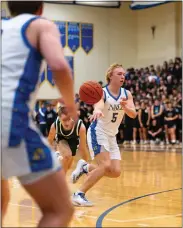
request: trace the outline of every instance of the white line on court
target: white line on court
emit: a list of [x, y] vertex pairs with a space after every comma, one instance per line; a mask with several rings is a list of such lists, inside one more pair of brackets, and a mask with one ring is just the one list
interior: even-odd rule
[[149, 227], [149, 225], [147, 224], [139, 224], [141, 223], [137, 224], [138, 226], [145, 227]]
[[[149, 220], [158, 219], [172, 217], [176, 217], [182, 215], [180, 214], [176, 214], [172, 215], [164, 215], [152, 217], [148, 217], [135, 219], [127, 220], [117, 220], [115, 219], [105, 218], [105, 220], [115, 222], [124, 223], [133, 222], [140, 221]], [[31, 208], [40, 209], [37, 207], [25, 205], [14, 203], [8, 203], [13, 206], [17, 206]], [[97, 216], [85, 215], [83, 213], [82, 217], [86, 217], [95, 219], [99, 218]], [[81, 217], [81, 213], [78, 213], [78, 215], [77, 215], [77, 211], [75, 215], [80, 217]]]

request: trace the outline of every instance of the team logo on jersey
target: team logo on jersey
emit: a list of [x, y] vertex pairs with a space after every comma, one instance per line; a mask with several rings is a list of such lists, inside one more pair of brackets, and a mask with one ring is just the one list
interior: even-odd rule
[[119, 104], [117, 104], [111, 105], [111, 103], [108, 109], [108, 111], [116, 111], [123, 110], [121, 105]]
[[34, 151], [33, 156], [33, 160], [36, 161], [41, 160], [45, 158], [45, 154], [42, 148], [38, 148]]

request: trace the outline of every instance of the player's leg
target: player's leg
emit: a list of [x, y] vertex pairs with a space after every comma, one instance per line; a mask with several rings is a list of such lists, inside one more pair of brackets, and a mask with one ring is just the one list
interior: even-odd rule
[[110, 172], [110, 167], [111, 163], [110, 159], [109, 152], [102, 152], [98, 154], [97, 154], [95, 158], [98, 164], [98, 165], [95, 169], [88, 173], [88, 174], [84, 182], [77, 192], [74, 193], [72, 198], [74, 205], [83, 206], [92, 206], [93, 204], [89, 201], [86, 199], [85, 194], [88, 190], [94, 186], [105, 174]]
[[31, 126], [33, 128], [28, 128], [26, 132], [24, 149], [28, 152], [28, 159], [24, 165], [23, 157], [20, 163], [24, 166], [25, 164], [29, 165], [29, 169], [31, 172], [27, 170], [27, 175], [25, 171], [23, 175], [18, 175], [20, 182], [26, 190], [36, 202], [40, 208], [42, 213], [42, 217], [38, 225], [40, 227], [58, 227], [63, 226], [67, 227], [72, 217], [73, 213], [73, 209], [72, 204], [70, 200], [70, 194], [65, 178], [64, 170], [60, 170], [61, 168], [60, 164], [57, 158], [55, 153], [50, 150], [48, 142], [42, 137], [37, 133], [36, 129]]
[[[26, 183], [25, 185], [23, 180], [27, 178], [26, 175], [24, 178], [20, 178], [22, 184], [25, 189], [35, 201], [38, 205], [42, 213], [42, 217], [40, 221], [39, 222], [38, 227], [66, 227], [68, 226], [73, 214], [73, 209], [72, 205], [70, 201], [70, 197], [69, 192], [65, 178], [65, 174], [64, 174], [63, 170], [61, 170], [51, 174], [32, 183]], [[33, 174], [30, 179], [34, 181], [33, 179]], [[35, 173], [35, 177], [36, 179], [36, 175]]]
[[[74, 192], [73, 198], [73, 202], [75, 205], [86, 206], [92, 206], [92, 203], [87, 200], [85, 196], [85, 193], [92, 187], [104, 176], [112, 177], [116, 177], [120, 175], [120, 173], [119, 169], [114, 169], [116, 168], [111, 169], [111, 157], [109, 152], [106, 148], [110, 149], [111, 146], [112, 150], [117, 148], [118, 155], [112, 158], [115, 159], [120, 159], [120, 156], [119, 147], [117, 146], [116, 137], [110, 137], [110, 140], [107, 135], [103, 133], [97, 132], [97, 134], [92, 135], [92, 133], [89, 129], [88, 135], [87, 133], [88, 144], [92, 159], [95, 155], [95, 159], [98, 165], [98, 166], [89, 173], [83, 184], [75, 194]], [[112, 144], [110, 145], [109, 142], [112, 138]], [[117, 168], [120, 166], [118, 164]]]
[[164, 125], [165, 137], [166, 144], [169, 144], [169, 138], [168, 127], [167, 123]]
[[175, 126], [171, 126], [173, 127], [169, 128], [170, 137], [172, 145], [173, 144], [177, 143], [176, 142], [176, 136], [175, 131], [176, 133], [176, 127]]
[[147, 129], [145, 125], [142, 129], [143, 136], [144, 144], [148, 143], [147, 142]]
[[116, 141], [115, 137], [111, 137], [109, 138], [110, 146], [110, 151], [109, 155], [110, 155], [111, 164], [109, 172], [105, 174], [107, 176], [112, 178], [116, 178], [120, 176], [121, 172], [121, 156], [119, 148]]
[[75, 169], [73, 171], [71, 175], [71, 181], [72, 183], [76, 183], [83, 174], [88, 174], [93, 170], [97, 168], [97, 165], [96, 165], [89, 163], [82, 159], [80, 159], [77, 164]]
[[9, 184], [8, 180], [1, 179], [1, 208], [2, 222], [3, 224], [4, 218], [4, 217], [6, 213], [8, 206], [8, 205], [10, 198]]
[[71, 165], [73, 160], [72, 153], [72, 152], [67, 141], [66, 140], [62, 140], [58, 142], [58, 148], [60, 153], [62, 157], [62, 165], [65, 172], [65, 174], [66, 174], [69, 168], [69, 165]]
[[133, 143], [135, 144], [136, 143], [137, 135], [137, 128], [135, 127], [133, 127]]
[[82, 206], [92, 206], [93, 204], [87, 200], [85, 196], [86, 192], [90, 189], [104, 176], [110, 177], [113, 178], [119, 177], [121, 172], [120, 162], [121, 161], [117, 159], [111, 160], [109, 152], [105, 151], [106, 152], [102, 152], [96, 155], [95, 160], [96, 160], [98, 165], [95, 169], [88, 173], [88, 175], [84, 182], [77, 192], [73, 194], [73, 202], [75, 205]]
[[143, 130], [142, 129], [144, 128], [140, 127], [139, 130], [140, 140], [140, 144], [142, 144], [144, 139], [143, 138]]

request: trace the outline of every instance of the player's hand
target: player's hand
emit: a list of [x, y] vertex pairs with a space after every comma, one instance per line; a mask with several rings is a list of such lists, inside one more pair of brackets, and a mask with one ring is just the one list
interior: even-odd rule
[[76, 123], [79, 117], [79, 114], [77, 108], [75, 104], [71, 106], [66, 105], [66, 104], [63, 98], [61, 98], [57, 100], [60, 104], [61, 102], [61, 105], [65, 106], [68, 110], [70, 118], [71, 117]]
[[122, 107], [122, 108], [126, 106], [127, 104], [128, 103], [126, 98], [122, 98], [120, 101], [120, 103]]
[[73, 106], [66, 106], [68, 110], [68, 112], [71, 118], [72, 118], [76, 123], [79, 117], [78, 114], [78, 111], [75, 105]]
[[93, 114], [89, 116], [89, 118], [90, 122], [94, 121], [100, 118], [100, 117], [104, 117], [104, 116], [101, 110], [94, 110]]

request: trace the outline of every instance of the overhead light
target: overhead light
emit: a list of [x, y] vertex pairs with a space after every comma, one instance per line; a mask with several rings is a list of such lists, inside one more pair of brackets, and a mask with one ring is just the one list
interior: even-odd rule
[[91, 1], [82, 0], [78, 1], [76, 0], [75, 3], [79, 5], [83, 5], [94, 6], [109, 7], [118, 7], [120, 6], [120, 2], [118, 1], [99, 1], [95, 0]]
[[122, 1], [103, 1], [105, 0], [101, 1], [93, 0], [92, 1], [80, 0], [70, 1], [72, 0], [66, 0], [64, 1], [45, 1], [46, 3], [59, 4], [71, 4], [78, 5], [89, 6], [104, 7], [116, 7], [114, 8], [120, 7], [120, 2]]

